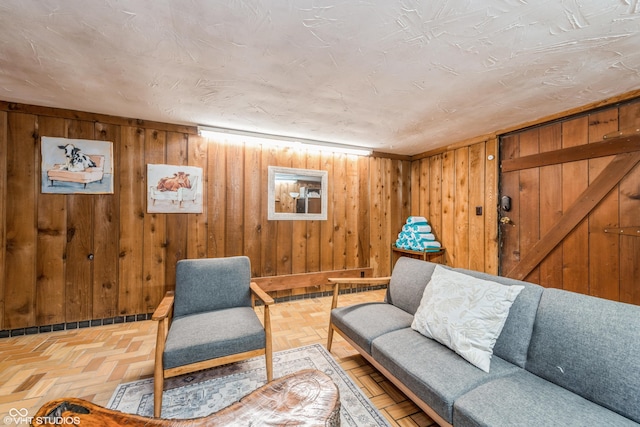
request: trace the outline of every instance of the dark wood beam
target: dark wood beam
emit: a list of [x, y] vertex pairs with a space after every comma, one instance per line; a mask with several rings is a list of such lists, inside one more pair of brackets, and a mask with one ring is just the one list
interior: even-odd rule
[[618, 137], [611, 139], [605, 140], [601, 142], [576, 146], [513, 159], [503, 160], [501, 164], [501, 172], [508, 172], [570, 162], [631, 152], [640, 151], [640, 134], [634, 134], [634, 135]]

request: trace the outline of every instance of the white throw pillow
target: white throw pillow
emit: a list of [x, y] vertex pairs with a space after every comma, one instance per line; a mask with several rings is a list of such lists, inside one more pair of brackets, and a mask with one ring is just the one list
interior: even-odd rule
[[412, 328], [424, 335], [434, 339], [450, 348], [471, 363], [488, 373], [495, 343], [503, 328], [513, 302], [524, 287], [519, 285], [509, 286], [477, 278], [450, 270], [440, 266], [436, 266], [430, 281], [426, 287], [419, 307], [414, 317]]

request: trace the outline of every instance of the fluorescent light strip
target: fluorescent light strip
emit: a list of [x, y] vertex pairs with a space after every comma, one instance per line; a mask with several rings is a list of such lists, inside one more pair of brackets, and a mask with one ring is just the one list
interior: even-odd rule
[[371, 155], [372, 149], [350, 145], [334, 143], [323, 141], [277, 135], [266, 134], [225, 128], [198, 126], [198, 133], [202, 136], [216, 138], [224, 138], [231, 141], [261, 145], [268, 145], [272, 146], [335, 152], [364, 156]]

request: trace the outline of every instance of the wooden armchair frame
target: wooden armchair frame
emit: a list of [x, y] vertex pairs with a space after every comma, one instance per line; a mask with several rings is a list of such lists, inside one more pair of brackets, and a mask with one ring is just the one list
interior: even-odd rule
[[161, 417], [162, 397], [164, 386], [164, 379], [243, 360], [250, 358], [265, 355], [267, 382], [273, 381], [272, 343], [271, 324], [269, 307], [274, 303], [273, 299], [254, 282], [250, 282], [250, 287], [252, 295], [252, 305], [255, 309], [255, 301], [257, 297], [264, 303], [264, 313], [263, 324], [266, 336], [265, 348], [231, 355], [167, 369], [163, 369], [163, 356], [166, 340], [173, 316], [173, 307], [175, 295], [173, 291], [167, 292], [152, 316], [152, 320], [158, 321], [155, 356], [154, 379], [154, 417]]

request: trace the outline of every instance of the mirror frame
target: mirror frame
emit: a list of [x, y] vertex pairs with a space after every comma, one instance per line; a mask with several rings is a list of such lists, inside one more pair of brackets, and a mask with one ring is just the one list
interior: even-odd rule
[[[328, 198], [328, 171], [271, 166], [268, 166], [268, 197], [267, 201], [268, 215], [268, 220], [327, 220]], [[275, 180], [276, 174], [293, 174], [321, 178], [321, 213], [298, 213], [276, 212], [275, 207], [276, 200], [275, 189]]]

